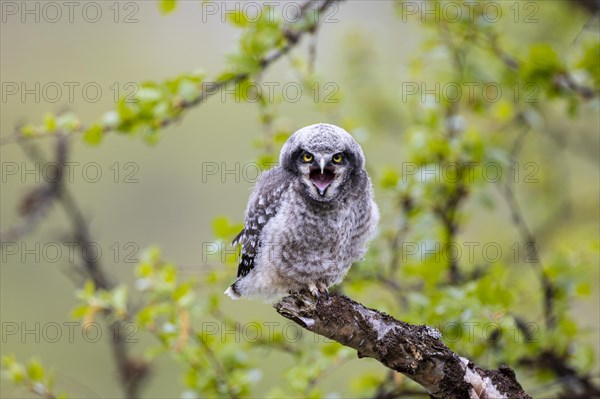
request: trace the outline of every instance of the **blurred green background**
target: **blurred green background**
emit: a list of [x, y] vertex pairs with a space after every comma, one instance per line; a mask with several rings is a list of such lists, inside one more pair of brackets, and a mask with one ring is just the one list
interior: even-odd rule
[[[262, 132], [255, 105], [222, 98], [218, 95], [185, 115], [181, 121], [163, 131], [158, 145], [147, 145], [138, 139], [110, 133], [98, 148], [75, 139], [70, 160], [75, 163], [71, 187], [90, 222], [92, 233], [102, 251], [101, 260], [116, 278], [132, 283], [135, 263], [128, 263], [128, 253], [138, 259], [145, 247], [159, 245], [165, 258], [172, 260], [186, 277], [201, 274], [208, 266], [202, 262], [203, 243], [214, 241], [213, 218], [224, 215], [237, 222], [242, 219], [252, 181], [241, 176], [204, 175], [210, 165], [243, 168], [261, 154], [255, 143]], [[3, 138], [12, 134], [16, 126], [25, 122], [39, 123], [47, 111], [75, 110], [82, 120], [92, 121], [116, 106], [115, 89], [125, 94], [130, 84], [148, 80], [159, 81], [199, 68], [212, 77], [224, 69], [227, 54], [235, 48], [240, 31], [221, 20], [220, 15], [203, 15], [201, 2], [180, 1], [176, 12], [162, 17], [155, 2], [98, 2], [103, 14], [96, 24], [85, 21], [78, 7], [71, 23], [66, 14], [56, 23], [8, 14], [3, 0], [0, 48], [3, 94], [0, 119]], [[311, 93], [303, 92], [300, 102], [279, 105], [277, 125], [287, 132], [318, 121], [359, 125], [353, 133], [361, 141], [373, 179], [379, 181], [385, 168], [398, 166], [406, 153], [408, 106], [401, 101], [401, 86], [414, 69], [413, 59], [428, 38], [425, 26], [412, 18], [403, 23], [391, 1], [350, 1], [341, 3], [334, 16], [340, 22], [324, 23], [319, 30], [315, 69], [323, 82], [335, 83], [344, 97], [336, 112], [315, 103]], [[9, 326], [38, 330], [52, 321], [61, 324], [72, 320], [68, 312], [76, 306], [67, 247], [61, 245], [62, 257], [53, 263], [55, 246], [66, 229], [64, 212], [56, 205], [45, 222], [22, 241], [17, 254], [2, 253], [0, 305], [3, 330], [2, 354], [13, 353], [20, 359], [37, 357], [56, 371], [57, 386], [77, 397], [117, 397], [121, 395], [107, 339], [110, 330], [102, 324], [103, 339], [93, 344], [85, 341], [76, 327], [73, 344], [66, 338], [67, 328], [62, 326], [62, 338], [53, 344], [32, 334], [24, 336], [6, 334]], [[563, 197], [570, 202], [567, 212], [554, 221], [540, 243], [542, 254], [546, 247], [565, 247], [588, 262], [584, 277], [592, 283], [590, 296], [573, 303], [572, 312], [582, 327], [581, 339], [599, 349], [600, 297], [598, 279], [599, 199], [598, 98], [582, 108], [576, 121], [564, 121], [564, 104], [553, 104], [557, 112], [544, 112], [542, 126], [557, 140], [542, 140], [537, 133], [526, 138], [523, 159], [538, 163], [541, 183], [524, 188], [519, 198], [532, 226], [539, 226], [558, 209]], [[507, 42], [551, 40], [559, 47], [567, 48], [588, 18], [583, 11], [570, 9], [564, 1], [540, 2], [539, 24], [511, 24]], [[21, 196], [36, 183], [35, 174], [21, 175], [26, 168], [33, 168], [17, 144], [5, 144], [0, 149], [3, 168], [0, 215], [2, 229], [19, 223], [17, 209]], [[510, 215], [505, 206], [499, 205], [491, 212], [478, 198], [468, 201], [469, 219], [460, 234], [467, 240], [515, 242], [515, 230], [496, 227]], [[143, 391], [143, 397], [178, 397], [183, 389], [179, 366], [162, 356], [153, 369], [153, 377]], [[349, 380], [377, 366], [375, 360], [355, 359], [334, 370], [325, 381], [323, 390], [350, 396]], [[260, 303], [223, 301], [224, 311], [241, 320], [262, 320], [286, 323], [268, 306]], [[293, 360], [278, 353], [265, 352], [262, 380], [255, 391], [260, 395], [281, 382], [278, 372]], [[286, 57], [263, 75], [263, 81], [283, 84], [299, 80]], [[57, 102], [51, 102], [55, 92], [39, 90], [39, 103], [33, 95], [7, 94], [8, 84], [33, 88], [39, 81], [40, 87], [55, 81], [63, 90]], [[382, 206], [384, 228], [394, 215], [388, 192], [377, 187], [377, 200]], [[27, 397], [28, 393], [3, 381], [0, 393], [1, 397]], [[82, 89], [88, 82], [103, 90], [97, 102], [87, 101]], [[139, 333], [140, 342], [132, 345], [133, 353], [143, 353], [151, 339]], [[72, 103], [65, 82], [76, 82]], [[561, 187], [549, 182], [546, 176], [560, 176]], [[428, 66], [443, 68], [443, 60], [433, 58]], [[296, 52], [305, 54], [309, 41], [305, 39]], [[26, 255], [23, 248], [39, 248], [36, 255]], [[124, 23], [125, 17], [131, 13], [138, 22]], [[102, 175], [97, 182], [90, 182], [97, 169]], [[39, 139], [51, 151], [51, 139]], [[498, 199], [498, 192], [492, 189], [486, 195]], [[15, 165], [18, 171], [14, 176], [7, 171]], [[597, 25], [592, 31], [583, 35], [598, 35]], [[513, 268], [514, 273], [531, 273]], [[226, 284], [213, 289], [222, 292]], [[115, 7], [120, 11], [115, 23]], [[600, 372], [597, 362], [593, 373]]]

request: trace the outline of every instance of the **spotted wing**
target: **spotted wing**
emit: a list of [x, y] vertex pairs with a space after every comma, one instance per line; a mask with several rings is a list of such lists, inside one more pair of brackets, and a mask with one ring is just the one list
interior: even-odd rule
[[234, 246], [241, 242], [241, 259], [238, 268], [237, 278], [242, 277], [247, 275], [255, 266], [255, 257], [261, 245], [261, 234], [264, 227], [277, 213], [281, 205], [282, 199], [284, 194], [290, 186], [291, 178], [285, 176], [286, 172], [277, 166], [263, 174], [255, 187], [250, 197], [246, 213], [244, 229], [235, 237], [232, 243]]

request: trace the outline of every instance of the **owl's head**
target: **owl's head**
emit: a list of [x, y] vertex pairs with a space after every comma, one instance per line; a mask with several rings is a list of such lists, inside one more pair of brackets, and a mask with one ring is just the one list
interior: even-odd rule
[[315, 200], [319, 201], [328, 202], [340, 197], [350, 189], [349, 185], [355, 175], [364, 169], [364, 156], [361, 148], [351, 135], [338, 126], [320, 123], [302, 128], [294, 133], [283, 146], [280, 155], [280, 164], [283, 168], [299, 178], [304, 188], [303, 192]]

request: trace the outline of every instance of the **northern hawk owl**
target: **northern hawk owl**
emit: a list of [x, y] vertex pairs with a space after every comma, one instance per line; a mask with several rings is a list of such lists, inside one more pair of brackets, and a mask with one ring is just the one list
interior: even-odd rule
[[341, 282], [353, 262], [363, 258], [367, 244], [374, 233], [379, 219], [378, 207], [374, 201], [371, 182], [365, 169], [365, 159], [360, 145], [343, 129], [333, 125], [321, 123], [305, 127], [295, 132], [284, 145], [280, 154], [279, 165], [263, 173], [250, 196], [246, 212], [244, 228], [233, 241], [234, 245], [241, 243], [241, 256], [236, 281], [224, 292], [233, 299], [243, 297], [275, 300], [291, 292], [308, 290], [314, 294], [327, 293], [328, 288]]

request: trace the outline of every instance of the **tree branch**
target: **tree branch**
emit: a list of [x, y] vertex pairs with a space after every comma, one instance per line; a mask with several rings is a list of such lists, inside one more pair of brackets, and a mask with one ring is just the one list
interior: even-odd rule
[[[260, 69], [254, 73], [244, 72], [238, 72], [215, 82], [202, 81], [199, 85], [199, 94], [188, 101], [181, 98], [174, 99], [179, 112], [174, 116], [164, 117], [158, 124], [157, 128], [163, 129], [179, 121], [182, 117], [182, 113], [200, 105], [222, 90], [266, 71], [271, 65], [297, 47], [302, 37], [308, 34], [313, 34], [321, 22], [318, 18], [313, 23], [303, 24], [299, 27], [294, 26], [300, 24], [288, 23], [281, 28], [286, 41], [281, 47], [274, 48], [260, 60]], [[297, 18], [301, 20], [313, 9], [320, 17], [334, 3], [344, 0], [308, 0], [300, 6], [301, 13]], [[41, 137], [47, 137], [49, 134], [28, 136], [23, 134], [21, 126], [12, 134], [0, 138], [0, 147], [14, 142], [27, 141]], [[58, 130], [54, 133], [72, 135], [85, 133], [91, 127], [78, 120], [75, 127], [68, 132]], [[121, 130], [118, 126], [103, 124], [100, 133], [104, 135]]]
[[531, 398], [522, 388], [516, 379], [514, 371], [505, 365], [496, 370], [487, 370], [479, 367], [467, 359], [452, 352], [441, 340], [441, 334], [437, 330], [425, 325], [418, 326], [399, 321], [384, 313], [366, 307], [344, 296], [332, 295], [327, 299], [317, 299], [307, 294], [295, 294], [286, 297], [274, 305], [278, 313], [308, 330], [336, 341], [343, 345], [357, 350], [359, 358], [366, 357], [374, 358], [387, 367], [405, 375], [422, 386], [435, 398], [454, 398], [485, 399], [516, 398], [520, 399]]
[[[77, 202], [64, 183], [65, 167], [69, 150], [69, 136], [63, 135], [56, 136], [55, 163], [57, 167], [57, 175], [55, 179], [40, 185], [26, 197], [21, 207], [27, 215], [41, 215], [31, 222], [28, 218], [24, 225], [28, 227], [22, 233], [27, 233], [34, 229], [38, 222], [45, 216], [50, 205], [55, 202], [59, 203], [63, 208], [72, 226], [74, 238], [80, 250], [80, 256], [82, 260], [82, 272], [94, 282], [95, 287], [99, 289], [110, 290], [115, 287], [115, 283], [109, 276], [98, 259], [87, 256], [84, 249], [94, 244], [88, 223]], [[122, 388], [126, 397], [133, 399], [139, 397], [139, 392], [142, 383], [149, 374], [149, 366], [146, 362], [131, 355], [122, 333], [125, 330], [121, 321], [117, 320], [113, 324], [111, 328], [114, 334], [109, 341], [119, 374]], [[26, 154], [35, 165], [44, 165], [49, 163], [34, 142], [18, 141]], [[21, 235], [17, 236], [9, 234], [16, 229], [9, 229], [7, 234], [3, 232], [1, 238], [3, 243], [7, 239], [20, 239]], [[104, 319], [109, 323], [109, 312], [103, 312]]]

